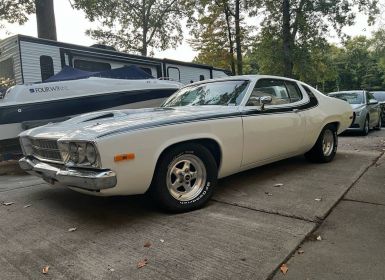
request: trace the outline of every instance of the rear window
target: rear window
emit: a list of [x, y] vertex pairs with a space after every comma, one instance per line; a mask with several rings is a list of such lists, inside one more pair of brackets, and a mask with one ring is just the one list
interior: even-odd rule
[[385, 91], [383, 92], [372, 92], [372, 93], [376, 100], [381, 102], [385, 101]]

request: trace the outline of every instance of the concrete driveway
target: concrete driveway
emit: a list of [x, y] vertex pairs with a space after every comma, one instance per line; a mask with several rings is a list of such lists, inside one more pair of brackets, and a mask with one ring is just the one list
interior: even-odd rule
[[[313, 232], [322, 228], [325, 219], [337, 204], [344, 212], [349, 212], [350, 202], [346, 201], [341, 207], [338, 203], [350, 189], [354, 190], [360, 179], [376, 165], [385, 148], [385, 130], [371, 133], [368, 137], [354, 136], [340, 136], [340, 146], [336, 160], [329, 164], [310, 164], [300, 157], [290, 159], [252, 170], [221, 180], [216, 194], [208, 206], [201, 210], [189, 213], [174, 215], [162, 213], [144, 196], [107, 198], [89, 197], [64, 188], [52, 187], [31, 176], [0, 176], [0, 279], [222, 279], [267, 279], [294, 276], [290, 279], [307, 279], [299, 277], [303, 263], [298, 263], [292, 270], [290, 257]], [[376, 197], [376, 191], [365, 192], [358, 188], [354, 193], [354, 197]], [[288, 261], [290, 266], [285, 276], [279, 270], [281, 264]], [[49, 265], [48, 273], [43, 275], [42, 268]], [[377, 182], [380, 178], [367, 179]], [[137, 268], [139, 262], [145, 266]]]

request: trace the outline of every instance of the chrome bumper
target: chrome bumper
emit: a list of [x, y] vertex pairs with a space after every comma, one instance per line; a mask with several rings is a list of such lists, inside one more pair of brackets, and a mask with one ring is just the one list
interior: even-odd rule
[[103, 189], [107, 189], [115, 187], [117, 180], [116, 174], [112, 171], [108, 170], [102, 170], [98, 171], [90, 170], [68, 168], [62, 169], [42, 162], [32, 157], [23, 157], [19, 162], [20, 167], [25, 171], [33, 175], [41, 177], [47, 182], [51, 184], [59, 183], [70, 187], [74, 187], [92, 191], [98, 191]]

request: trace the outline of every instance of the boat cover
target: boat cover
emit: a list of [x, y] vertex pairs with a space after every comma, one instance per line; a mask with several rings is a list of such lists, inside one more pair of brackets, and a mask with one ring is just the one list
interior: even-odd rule
[[71, 80], [82, 79], [90, 77], [115, 78], [113, 79], [153, 79], [154, 77], [135, 65], [130, 65], [132, 66], [127, 66], [110, 70], [98, 72], [93, 72], [85, 71], [71, 67], [67, 66], [63, 67], [63, 69], [55, 75], [45, 80], [44, 82], [51, 82]]

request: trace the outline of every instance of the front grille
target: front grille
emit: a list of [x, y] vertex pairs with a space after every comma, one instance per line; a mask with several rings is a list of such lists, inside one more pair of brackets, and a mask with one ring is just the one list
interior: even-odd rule
[[58, 145], [56, 140], [42, 139], [35, 139], [31, 138], [32, 149], [33, 151], [33, 155], [40, 159], [44, 160], [48, 160], [60, 162], [62, 161], [61, 155], [59, 150]]

